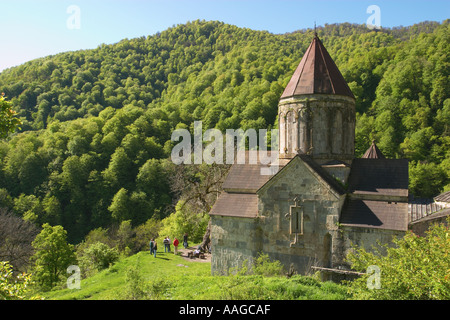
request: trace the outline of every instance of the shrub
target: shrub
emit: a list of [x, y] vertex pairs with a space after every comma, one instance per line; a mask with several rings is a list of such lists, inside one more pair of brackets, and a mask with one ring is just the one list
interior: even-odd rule
[[277, 260], [271, 261], [268, 256], [269, 255], [260, 253], [256, 259], [254, 260], [254, 264], [252, 270], [252, 272], [256, 275], [260, 275], [268, 277], [271, 276], [278, 276], [283, 275], [283, 273], [284, 269], [282, 264]]
[[85, 276], [90, 276], [101, 270], [108, 268], [112, 264], [119, 259], [119, 251], [115, 248], [111, 248], [107, 245], [101, 242], [97, 242], [92, 244], [85, 249], [78, 258], [80, 268]]
[[0, 261], [0, 300], [24, 300], [29, 293], [28, 286], [31, 282], [31, 275], [23, 273], [23, 274], [16, 276], [13, 275], [13, 268], [8, 262], [4, 261]]
[[140, 273], [138, 269], [134, 266], [130, 266], [126, 271], [126, 287], [123, 293], [122, 299], [131, 300], [141, 300], [148, 297], [148, 285], [144, 282]]
[[409, 231], [403, 238], [393, 240], [397, 247], [391, 248], [385, 246], [387, 254], [373, 253], [367, 252], [363, 249], [358, 249], [348, 255], [348, 259], [355, 270], [365, 272], [370, 265], [377, 265], [380, 269], [381, 289], [370, 289], [368, 283], [374, 275], [365, 275], [349, 283], [351, 292], [356, 299], [446, 299], [450, 299], [450, 235], [449, 228], [450, 216], [447, 220], [447, 224], [436, 224], [431, 227], [425, 237], [420, 237]]

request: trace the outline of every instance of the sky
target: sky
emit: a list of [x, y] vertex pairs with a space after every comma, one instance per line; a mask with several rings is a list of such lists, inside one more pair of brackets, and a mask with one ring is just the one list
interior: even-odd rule
[[[199, 19], [208, 21], [215, 20], [238, 26], [280, 34], [306, 28], [313, 28], [315, 21], [319, 25], [348, 22], [362, 24], [369, 22], [384, 27], [407, 26], [427, 20], [441, 22], [450, 17], [450, 0], [295, 0], [0, 0], [0, 71], [33, 59], [62, 52], [84, 49], [93, 49], [102, 44], [112, 44], [124, 39], [152, 35], [176, 25]], [[377, 6], [378, 11], [368, 10], [373, 5]]]

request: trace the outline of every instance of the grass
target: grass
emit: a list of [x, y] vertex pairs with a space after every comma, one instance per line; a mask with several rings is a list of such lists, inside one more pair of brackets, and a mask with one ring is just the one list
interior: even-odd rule
[[[180, 256], [176, 256], [172, 253], [158, 253], [156, 259], [147, 251], [143, 251], [129, 257], [121, 259], [109, 268], [81, 281], [80, 289], [56, 289], [43, 295], [49, 299], [85, 299], [104, 300], [120, 298], [120, 293], [126, 289], [127, 283], [127, 270], [134, 268], [139, 271], [139, 274], [145, 282], [161, 279], [183, 278], [187, 276], [192, 277], [201, 277], [210, 275], [210, 263], [203, 263], [187, 261]], [[182, 264], [183, 267], [177, 266]]]
[[215, 300], [227, 300], [238, 299], [253, 300], [262, 299], [266, 300], [275, 299], [289, 300], [296, 299], [326, 300], [347, 299], [346, 287], [330, 282], [322, 282], [309, 277], [295, 276], [290, 278], [282, 277], [244, 276], [212, 276], [210, 270], [211, 264], [207, 262], [188, 261], [171, 253], [158, 253], [156, 259], [147, 252], [141, 252], [132, 256], [121, 259], [111, 267], [81, 281], [80, 289], [56, 289], [44, 294], [45, 299], [66, 300], [99, 300], [132, 299]]

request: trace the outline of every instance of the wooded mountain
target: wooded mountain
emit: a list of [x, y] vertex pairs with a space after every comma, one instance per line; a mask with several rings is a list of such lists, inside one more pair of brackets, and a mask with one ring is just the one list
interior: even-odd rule
[[[137, 226], [153, 216], [160, 218], [167, 216], [172, 199], [168, 178], [175, 167], [168, 160], [173, 143], [169, 139], [174, 128], [193, 128], [193, 120], [203, 120], [203, 128], [234, 129], [269, 129], [276, 126], [278, 99], [313, 37], [312, 29], [279, 35], [237, 27], [219, 22], [195, 21], [173, 27], [156, 35], [121, 41], [111, 45], [102, 45], [95, 49], [63, 53], [34, 60], [0, 73], [0, 90], [13, 105], [23, 122], [21, 131], [0, 143], [0, 207], [6, 207], [28, 220], [41, 225], [46, 222], [64, 225], [72, 242], [80, 241], [90, 229], [130, 219]], [[371, 31], [363, 25], [341, 24], [326, 25], [316, 30], [356, 97], [357, 120], [356, 135], [356, 156], [361, 156], [373, 139], [387, 157], [410, 159], [410, 193], [420, 197], [431, 197], [450, 188], [450, 77], [450, 28], [448, 19], [442, 23], [424, 22], [413, 26]]]

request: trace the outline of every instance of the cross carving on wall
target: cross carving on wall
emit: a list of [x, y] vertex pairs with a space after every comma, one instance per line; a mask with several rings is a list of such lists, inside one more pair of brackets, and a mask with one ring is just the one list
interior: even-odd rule
[[302, 235], [303, 233], [303, 206], [298, 204], [298, 202], [302, 201], [297, 197], [296, 197], [292, 200], [294, 201], [294, 205], [290, 207], [289, 213], [288, 213], [284, 216], [290, 220], [290, 234], [294, 234], [294, 240], [293, 244], [296, 244], [298, 241], [298, 235]]

